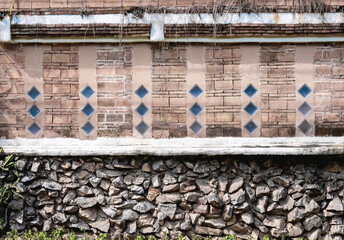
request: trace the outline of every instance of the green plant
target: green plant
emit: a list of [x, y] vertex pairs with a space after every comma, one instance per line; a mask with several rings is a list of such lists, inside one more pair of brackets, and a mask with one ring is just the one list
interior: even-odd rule
[[103, 233], [100, 233], [97, 239], [99, 240], [103, 240], [107, 239], [107, 234]]
[[71, 240], [75, 240], [76, 238], [76, 236], [74, 232], [70, 232], [72, 233], [69, 233], [69, 239]]
[[[145, 240], [145, 236], [141, 235], [139, 235], [133, 240]], [[148, 239], [149, 239], [149, 238], [148, 237]]]
[[230, 235], [225, 236], [224, 240], [235, 240], [235, 238], [234, 234]]
[[57, 240], [62, 239], [63, 229], [61, 226], [60, 228], [58, 228], [54, 230], [53, 230], [51, 235], [52, 239]]
[[150, 235], [149, 237], [148, 235], [148, 240], [157, 240], [155, 236]]

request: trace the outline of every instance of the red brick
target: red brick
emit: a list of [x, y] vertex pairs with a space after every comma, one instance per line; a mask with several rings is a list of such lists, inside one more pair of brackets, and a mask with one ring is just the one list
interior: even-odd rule
[[62, 85], [63, 84], [59, 85], [53, 85], [52, 88], [52, 93], [55, 94], [69, 94], [71, 89], [70, 90], [70, 85], [64, 84], [66, 85]]

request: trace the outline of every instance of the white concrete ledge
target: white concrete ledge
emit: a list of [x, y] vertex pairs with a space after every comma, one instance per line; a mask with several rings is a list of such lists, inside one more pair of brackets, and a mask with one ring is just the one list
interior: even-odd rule
[[203, 154], [208, 155], [325, 155], [344, 154], [344, 137], [316, 137], [282, 138], [233, 138], [235, 137], [207, 138], [155, 139], [141, 139], [128, 137], [126, 138], [99, 138], [96, 140], [84, 140], [65, 138], [45, 139], [28, 139], [18, 138], [11, 140], [0, 139], [0, 144], [6, 154], [10, 154], [38, 156], [89, 156], [112, 155], [158, 155], [162, 156], [177, 155], [199, 155]]

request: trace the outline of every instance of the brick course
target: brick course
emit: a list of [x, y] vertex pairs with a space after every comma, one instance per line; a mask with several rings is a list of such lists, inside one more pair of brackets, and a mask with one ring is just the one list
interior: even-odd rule
[[75, 45], [66, 44], [60, 45], [44, 45], [43, 56], [43, 69], [44, 91], [44, 114], [45, 118], [44, 125], [44, 137], [79, 137], [79, 126], [78, 119], [79, 111], [78, 107], [79, 95], [78, 60], [78, 47]]
[[110, 45], [105, 45], [103, 46], [99, 46], [97, 52], [97, 62], [96, 69], [97, 67], [98, 106], [98, 136], [114, 137], [125, 136], [132, 136], [132, 108], [131, 110], [132, 101], [131, 97], [132, 91], [132, 47], [118, 47]]

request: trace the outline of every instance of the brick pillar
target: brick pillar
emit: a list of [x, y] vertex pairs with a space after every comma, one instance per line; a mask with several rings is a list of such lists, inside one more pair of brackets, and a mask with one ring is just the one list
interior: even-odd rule
[[338, 44], [324, 44], [315, 46], [314, 59], [315, 77], [314, 87], [315, 121], [316, 128], [315, 133], [316, 136], [344, 136], [344, 61], [343, 63], [344, 55], [344, 44], [336, 43]]
[[43, 56], [43, 67], [44, 89], [44, 126], [44, 137], [64, 137], [79, 138], [79, 124], [78, 120], [79, 116], [79, 103], [78, 54], [78, 48], [76, 45], [66, 44], [60, 44], [56, 45], [44, 45]]
[[206, 86], [207, 130], [206, 136], [209, 137], [233, 136], [234, 137], [241, 136], [241, 85], [240, 62], [240, 49], [238, 45], [223, 45], [219, 46], [211, 46], [206, 48], [206, 59], [205, 63], [206, 71]]
[[152, 86], [153, 90], [152, 97], [152, 108], [153, 120], [152, 124], [153, 132], [152, 134], [154, 138], [183, 137], [187, 137], [186, 114], [186, 47], [183, 45], [174, 46], [172, 45], [166, 46], [152, 45], [153, 56], [152, 63]]
[[0, 46], [0, 69], [1, 67], [0, 76], [0, 112], [1, 110], [0, 119], [0, 137], [4, 137], [9, 139], [17, 137], [22, 137], [26, 136], [25, 125], [25, 98], [24, 83], [23, 79], [24, 75], [24, 57], [22, 49], [20, 45], [7, 45], [4, 44]]
[[109, 137], [132, 136], [132, 127], [133, 129], [132, 119], [132, 47], [116, 47], [111, 45], [99, 46], [97, 52], [97, 66], [98, 107], [98, 136]]
[[295, 136], [295, 116], [296, 112], [295, 101], [295, 78], [294, 74], [295, 62], [295, 45], [273, 45], [267, 44], [265, 45], [261, 45], [260, 62], [261, 84], [261, 113], [262, 117], [261, 136], [266, 137], [290, 137]]

